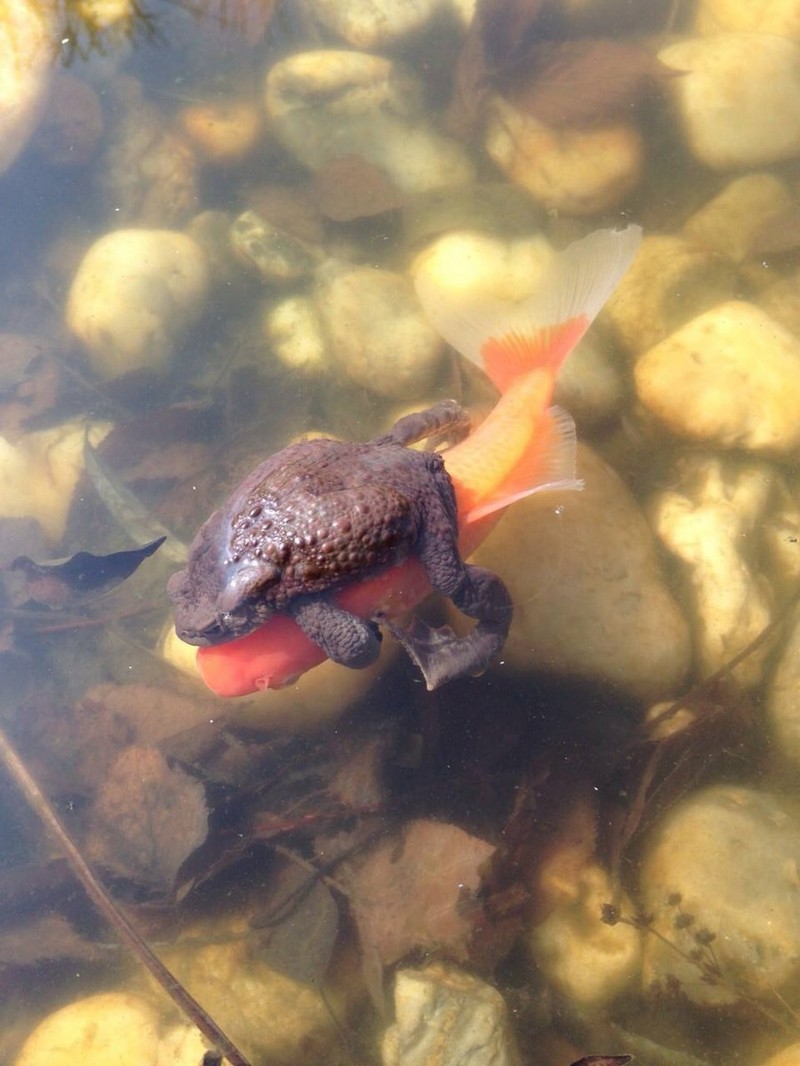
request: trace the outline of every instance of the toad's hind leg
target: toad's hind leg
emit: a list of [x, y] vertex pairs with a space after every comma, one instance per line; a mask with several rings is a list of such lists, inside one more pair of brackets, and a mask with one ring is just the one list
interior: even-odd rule
[[422, 411], [412, 413], [399, 419], [388, 433], [374, 442], [378, 444], [390, 442], [407, 446], [427, 438], [437, 438], [446, 437], [451, 444], [464, 438], [469, 432], [471, 425], [470, 414], [456, 400], [445, 399]]
[[319, 646], [331, 660], [348, 667], [358, 669], [366, 667], [375, 661], [380, 651], [381, 634], [375, 622], [363, 620], [323, 598], [308, 596], [299, 599], [290, 605], [288, 612], [310, 640]]
[[473, 565], [464, 565], [461, 581], [449, 594], [457, 607], [466, 614], [477, 619], [477, 624], [471, 632], [463, 637], [458, 637], [450, 627], [434, 628], [415, 616], [406, 628], [389, 622], [391, 633], [404, 647], [424, 676], [428, 690], [432, 690], [451, 680], [467, 675], [481, 674], [504, 644], [513, 614], [509, 592], [501, 579], [490, 571]]

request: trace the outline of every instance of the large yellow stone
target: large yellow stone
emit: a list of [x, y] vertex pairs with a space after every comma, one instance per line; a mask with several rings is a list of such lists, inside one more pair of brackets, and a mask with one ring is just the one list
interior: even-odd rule
[[800, 341], [756, 306], [742, 301], [730, 301], [699, 315], [643, 355], [634, 369], [637, 394], [645, 408], [676, 435], [724, 448], [742, 448], [755, 452], [784, 454], [800, 446]]

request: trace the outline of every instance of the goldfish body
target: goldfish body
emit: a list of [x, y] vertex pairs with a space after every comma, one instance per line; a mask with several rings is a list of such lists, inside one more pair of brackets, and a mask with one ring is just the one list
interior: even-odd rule
[[[638, 226], [621, 231], [600, 230], [554, 254], [535, 293], [515, 305], [490, 298], [468, 305], [422, 281], [416, 287], [426, 313], [447, 341], [485, 370], [502, 395], [484, 422], [444, 453], [412, 451], [407, 445], [445, 430], [465, 433], [469, 416], [452, 400], [400, 420], [389, 434], [363, 444], [318, 439], [290, 446], [257, 467], [201, 529], [191, 547], [188, 566], [171, 578], [168, 589], [175, 607], [178, 635], [200, 646], [197, 665], [210, 689], [230, 697], [286, 684], [328, 657], [356, 668], [370, 664], [378, 654], [382, 622], [404, 646], [432, 689], [455, 677], [483, 671], [501, 647], [511, 621], [511, 603], [500, 577], [464, 562], [508, 504], [547, 488], [580, 488], [574, 475], [575, 431], [569, 414], [550, 405], [559, 367], [591, 323], [634, 256], [641, 236]], [[438, 589], [478, 623], [466, 637], [457, 637], [449, 628], [433, 629], [416, 617], [406, 626], [399, 620], [434, 588]]]

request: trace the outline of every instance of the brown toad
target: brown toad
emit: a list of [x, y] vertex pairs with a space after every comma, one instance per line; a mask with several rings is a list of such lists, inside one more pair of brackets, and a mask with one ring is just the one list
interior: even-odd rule
[[402, 418], [389, 433], [363, 444], [320, 438], [288, 446], [259, 465], [202, 527], [191, 546], [187, 567], [171, 577], [167, 590], [174, 604], [177, 634], [186, 642], [202, 646], [228, 642], [251, 632], [277, 612], [286, 612], [332, 660], [357, 669], [369, 665], [378, 655], [381, 637], [376, 618], [358, 618], [335, 603], [332, 594], [350, 583], [362, 581], [413, 556], [421, 561], [432, 586], [479, 623], [467, 637], [457, 638], [449, 629], [433, 630], [417, 619], [407, 629], [391, 623], [391, 629], [423, 672], [430, 688], [460, 675], [482, 671], [505, 640], [511, 618], [511, 604], [504, 584], [494, 574], [463, 562], [458, 551], [458, 519], [454, 489], [439, 452], [410, 450], [410, 443], [444, 432], [464, 434], [470, 426], [467, 413], [454, 401], [443, 401], [428, 410]]

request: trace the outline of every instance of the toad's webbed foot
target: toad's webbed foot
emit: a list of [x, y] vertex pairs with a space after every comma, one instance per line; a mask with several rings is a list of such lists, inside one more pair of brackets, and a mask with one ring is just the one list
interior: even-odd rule
[[309, 639], [320, 647], [330, 659], [348, 667], [358, 669], [371, 665], [377, 658], [380, 650], [381, 634], [377, 625], [371, 621], [361, 619], [323, 598], [304, 597], [289, 605], [288, 612]]
[[478, 619], [478, 623], [468, 635], [459, 638], [450, 627], [432, 628], [416, 616], [405, 628], [393, 622], [388, 623], [391, 633], [405, 649], [424, 676], [428, 690], [433, 690], [445, 683], [463, 676], [481, 674], [486, 668], [505, 642], [512, 616], [512, 604], [504, 583], [492, 572], [469, 564], [465, 569], [465, 578], [452, 600], [461, 611]]

